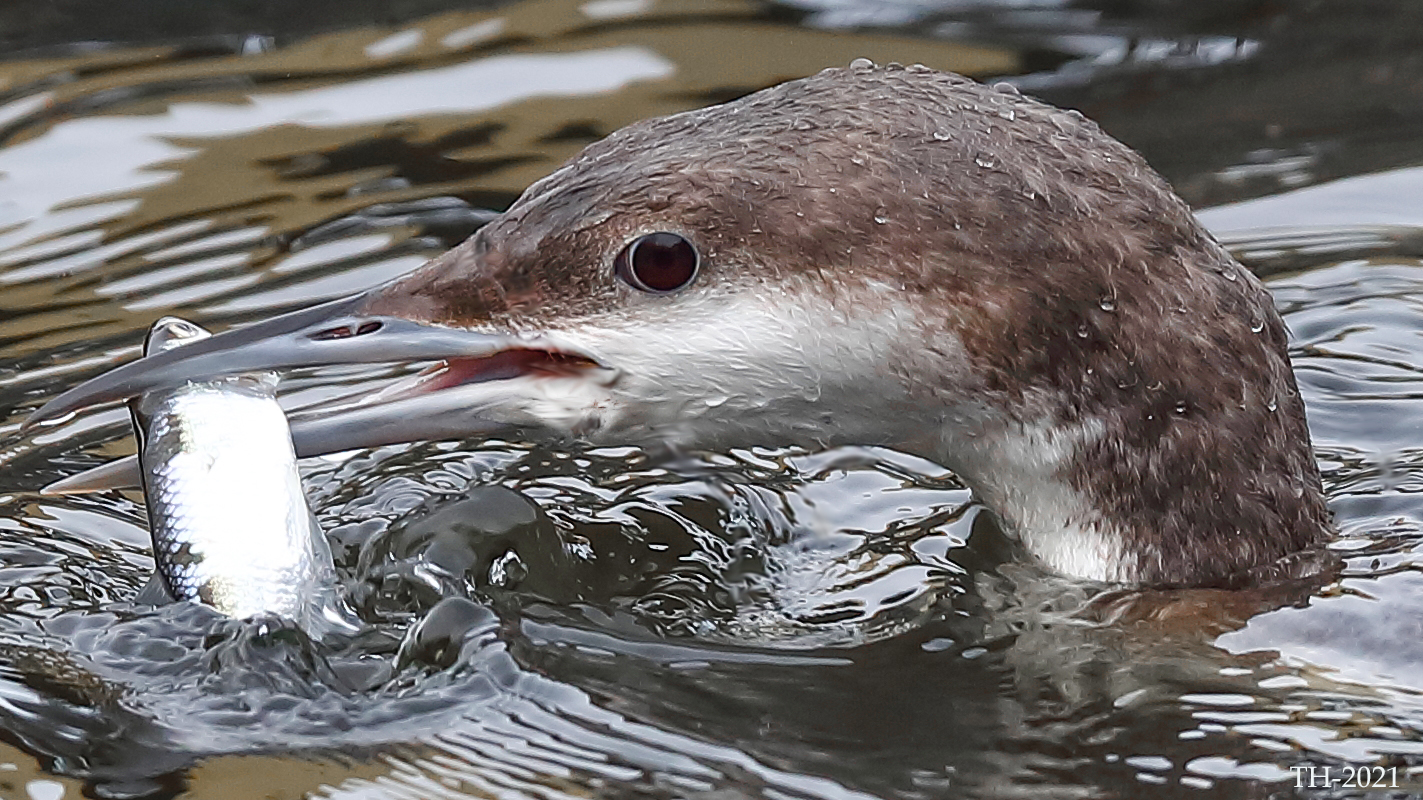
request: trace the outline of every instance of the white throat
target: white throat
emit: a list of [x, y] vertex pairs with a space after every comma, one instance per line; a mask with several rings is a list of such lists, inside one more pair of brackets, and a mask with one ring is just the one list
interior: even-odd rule
[[970, 486], [976, 495], [1002, 518], [1009, 531], [1018, 536], [1028, 550], [1054, 571], [1091, 580], [1119, 582], [1137, 580], [1136, 569], [1126, 555], [1122, 536], [1065, 477], [1076, 452], [1100, 441], [1105, 430], [1096, 420], [1069, 426], [1009, 424], [992, 433], [964, 436], [953, 430], [945, 430], [941, 450], [935, 459], [959, 474]]
[[[1125, 555], [1122, 535], [1066, 479], [1075, 453], [1100, 441], [1105, 426], [1093, 423], [1064, 426], [1012, 423], [1004, 411], [988, 405], [958, 337], [940, 326], [927, 330], [893, 287], [867, 283], [853, 304], [808, 291], [778, 293], [776, 297], [749, 291], [638, 309], [636, 319], [593, 320], [558, 332], [581, 348], [605, 355], [625, 373], [615, 386], [587, 387], [597, 398], [541, 396], [536, 416], [556, 418], [591, 439], [648, 444], [659, 441], [695, 448], [787, 444], [815, 447], [851, 443], [889, 445], [938, 462], [958, 473], [1047, 567], [1072, 576], [1104, 581], [1135, 580], [1135, 566]], [[588, 408], [598, 408], [597, 421], [574, 422]]]

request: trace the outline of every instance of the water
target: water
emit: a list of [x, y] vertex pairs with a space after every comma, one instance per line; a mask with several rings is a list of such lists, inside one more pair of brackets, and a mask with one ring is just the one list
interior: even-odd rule
[[[33, 16], [0, 70], [0, 797], [689, 797], [842, 798], [1336, 795], [1297, 787], [1291, 767], [1383, 767], [1411, 794], [1423, 794], [1423, 685], [1419, 556], [1423, 518], [1423, 264], [1423, 121], [1414, 92], [1423, 44], [1414, 8], [1321, 3], [1236, 17], [1229, 7], [1042, 3], [684, 2], [529, 0], [483, 11], [415, 1], [373, 12], [357, 2], [276, 20], [229, 8], [210, 17], [104, 21], [103, 9]], [[321, 649], [276, 619], [235, 623], [193, 606], [141, 611], [126, 604], [152, 570], [140, 496], [41, 499], [38, 486], [132, 449], [126, 412], [100, 409], [29, 439], [15, 433], [23, 416], [60, 390], [135, 355], [149, 321], [172, 312], [217, 329], [374, 284], [452, 246], [583, 144], [636, 119], [713, 102], [859, 56], [957, 69], [1082, 109], [1145, 153], [1270, 285], [1293, 331], [1293, 353], [1340, 534], [1338, 575], [1263, 592], [1121, 593], [1035, 571], [955, 479], [932, 464], [885, 450], [696, 452], [669, 463], [632, 449], [547, 449], [514, 442], [448, 442], [386, 448], [304, 463], [304, 479], [357, 608], [373, 630], [343, 650]], [[350, 368], [307, 371], [288, 381], [292, 403], [319, 401], [402, 370]]]

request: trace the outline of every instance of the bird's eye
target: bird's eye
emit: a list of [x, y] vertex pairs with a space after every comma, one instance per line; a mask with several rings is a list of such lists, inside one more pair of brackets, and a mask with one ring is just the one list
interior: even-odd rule
[[694, 246], [683, 236], [668, 232], [657, 232], [640, 236], [624, 247], [615, 260], [615, 270], [620, 279], [639, 290], [654, 293], [669, 293], [680, 289], [691, 283], [698, 271], [699, 255]]

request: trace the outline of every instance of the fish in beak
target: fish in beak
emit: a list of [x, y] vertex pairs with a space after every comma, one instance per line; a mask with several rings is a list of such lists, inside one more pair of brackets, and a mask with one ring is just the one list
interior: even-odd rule
[[[54, 398], [25, 421], [26, 430], [92, 405], [123, 400], [157, 389], [247, 372], [364, 363], [434, 362], [428, 369], [370, 396], [329, 408], [300, 411], [291, 417], [296, 452], [302, 457], [402, 442], [455, 438], [479, 434], [510, 433], [538, 425], [537, 419], [485, 417], [480, 412], [498, 401], [499, 391], [471, 395], [455, 391], [461, 386], [524, 376], [569, 376], [600, 370], [594, 357], [567, 345], [556, 345], [537, 336], [489, 333], [435, 325], [366, 310], [383, 296], [377, 290], [291, 313], [166, 351], [117, 367]], [[136, 458], [115, 461], [48, 486], [46, 494], [69, 494], [140, 485]]]

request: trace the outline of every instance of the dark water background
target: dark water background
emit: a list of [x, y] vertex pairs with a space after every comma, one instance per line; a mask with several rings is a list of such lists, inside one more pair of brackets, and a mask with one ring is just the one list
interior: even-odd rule
[[[531, 0], [503, 5], [441, 2], [115, 3], [16, 0], [0, 10], [0, 798], [375, 798], [1354, 797], [1344, 789], [1297, 789], [1292, 767], [1387, 767], [1406, 796], [1423, 796], [1423, 580], [1418, 571], [1423, 505], [1423, 10], [1408, 2], [948, 0]], [[1146, 155], [1250, 266], [1268, 277], [1294, 334], [1293, 351], [1338, 525], [1343, 573], [1326, 583], [1257, 594], [1119, 594], [1031, 568], [953, 478], [932, 464], [882, 450], [704, 452], [667, 465], [630, 450], [549, 450], [500, 441], [390, 447], [305, 464], [306, 485], [371, 633], [343, 652], [321, 651], [274, 621], [239, 624], [186, 605], [148, 612], [125, 605], [151, 570], [140, 496], [41, 499], [38, 486], [132, 449], [125, 412], [99, 409], [30, 439], [16, 433], [23, 416], [57, 392], [135, 355], [147, 324], [172, 312], [217, 329], [378, 283], [455, 244], [582, 145], [634, 120], [731, 98], [861, 56], [1010, 79], [1032, 95], [1079, 108]], [[389, 373], [333, 368], [290, 379], [293, 403], [316, 399]]]

